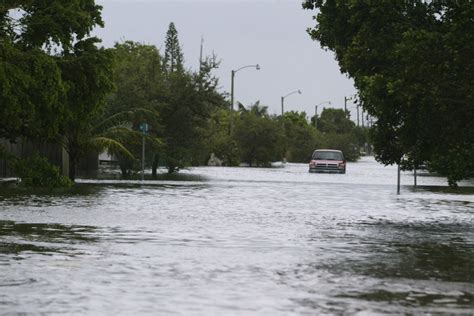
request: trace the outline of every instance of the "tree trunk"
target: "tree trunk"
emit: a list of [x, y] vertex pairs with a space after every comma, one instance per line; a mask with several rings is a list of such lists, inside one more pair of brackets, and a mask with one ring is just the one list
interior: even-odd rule
[[69, 179], [73, 181], [75, 181], [77, 164], [77, 157], [75, 154], [71, 153], [69, 155], [70, 159], [69, 164]]
[[127, 166], [125, 164], [119, 163], [120, 169], [121, 169], [122, 177], [123, 179], [127, 179], [129, 175], [128, 172]]
[[159, 160], [159, 156], [160, 155], [156, 154], [155, 153], [152, 165], [152, 177], [155, 178], [157, 177], [157, 171]]

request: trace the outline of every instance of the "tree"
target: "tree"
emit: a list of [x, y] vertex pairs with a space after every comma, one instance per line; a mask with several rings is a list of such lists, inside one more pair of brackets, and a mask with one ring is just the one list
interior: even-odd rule
[[321, 116], [318, 120], [317, 129], [323, 133], [323, 146], [327, 148], [340, 150], [343, 151], [345, 158], [350, 161], [356, 161], [360, 156], [360, 136], [354, 123], [347, 116], [343, 109], [339, 109], [325, 108], [321, 114]]
[[322, 46], [334, 51], [342, 71], [354, 79], [365, 109], [376, 121], [371, 131], [377, 159], [386, 164], [398, 163], [404, 165], [411, 164], [413, 168], [424, 162], [434, 171], [446, 176], [450, 185], [455, 186], [458, 181], [473, 174], [474, 164], [471, 158], [474, 154], [474, 64], [472, 57], [474, 53], [474, 3], [470, 1], [426, 1], [392, 2], [388, 1], [372, 2], [350, 2], [339, 0], [326, 1], [308, 0], [303, 3], [304, 8], [320, 10], [316, 17], [319, 25], [308, 31], [313, 38], [319, 40]]
[[83, 39], [89, 36], [90, 32], [97, 26], [103, 26], [103, 22], [101, 18], [101, 6], [95, 4], [95, 0], [72, 0], [68, 1], [56, 0], [51, 0], [46, 2], [41, 0], [17, 0], [13, 1], [7, 1], [0, 5], [0, 36], [5, 36], [11, 39], [22, 48], [26, 50], [33, 48], [41, 48], [45, 47], [51, 50], [55, 50], [59, 53], [62, 51], [69, 51], [73, 46], [75, 42]]
[[70, 50], [74, 42], [86, 38], [94, 27], [103, 25], [100, 15], [101, 7], [96, 5], [93, 0], [76, 0], [66, 1], [54, 0], [45, 2], [40, 0], [19, 0], [15, 1], [3, 1], [0, 5], [0, 89], [1, 93], [0, 98], [0, 137], [4, 137], [13, 141], [18, 137], [22, 136], [32, 139], [51, 139], [58, 131], [59, 123], [62, 118], [62, 105], [65, 97], [66, 87], [62, 81], [57, 62], [62, 52]]
[[240, 162], [240, 154], [238, 145], [234, 138], [229, 133], [229, 125], [230, 121], [229, 117], [230, 113], [225, 107], [221, 109], [217, 109], [212, 112], [205, 127], [206, 134], [203, 138], [204, 142], [204, 147], [206, 151], [206, 160], [208, 160], [210, 153], [214, 153], [218, 158], [222, 160], [224, 166], [237, 166]]
[[240, 113], [235, 128], [233, 137], [238, 145], [241, 156], [240, 160], [247, 163], [252, 166], [267, 166], [273, 161], [279, 161], [284, 155], [284, 146], [285, 138], [283, 129], [280, 122], [268, 116], [265, 107], [261, 107], [258, 102], [247, 109], [240, 107]]
[[[228, 133], [228, 128], [229, 124], [219, 120], [222, 119], [228, 122], [228, 117], [223, 110], [228, 108], [228, 103], [223, 94], [219, 92], [219, 80], [212, 72], [219, 67], [220, 62], [214, 53], [204, 58], [201, 62], [199, 72], [191, 72], [192, 80], [196, 85], [198, 90], [198, 98], [202, 104], [201, 111], [202, 109], [201, 119], [196, 127], [198, 136], [193, 144], [192, 152], [192, 165], [196, 165], [207, 164], [209, 158], [211, 153], [226, 152], [225, 156], [217, 156], [226, 160], [224, 162], [235, 166], [236, 161], [235, 143], [230, 140]], [[226, 140], [230, 142], [224, 145]], [[216, 141], [222, 145], [216, 145]], [[220, 148], [218, 151], [216, 147]]]
[[[100, 114], [106, 96], [113, 88], [110, 80], [112, 65], [111, 52], [96, 47], [97, 38], [90, 38], [90, 33], [95, 26], [103, 26], [99, 7], [94, 0], [49, 1], [33, 0], [23, 1], [19, 0], [6, 3], [0, 5], [0, 80], [2, 95], [1, 121], [0, 136], [12, 139], [22, 136], [32, 139], [43, 138], [56, 141], [68, 151], [70, 159], [69, 177], [74, 180], [76, 164], [91, 140], [93, 123]], [[104, 138], [95, 138], [95, 143], [105, 142]]]
[[248, 109], [242, 104], [243, 103], [238, 102], [238, 112], [241, 114], [247, 114], [254, 115], [258, 117], [268, 117], [268, 106], [262, 105], [260, 105], [260, 101], [256, 101], [255, 103], [250, 105]]
[[171, 22], [167, 31], [165, 43], [164, 68], [167, 73], [180, 72], [184, 71], [183, 64], [184, 62], [180, 44], [179, 45], [178, 33], [173, 22]]
[[64, 97], [66, 88], [61, 79], [60, 71], [55, 59], [36, 48], [26, 51], [20, 49], [13, 43], [7, 41], [3, 42], [0, 39], [0, 88], [1, 92], [0, 97], [0, 138], [6, 138], [14, 142], [18, 137], [26, 137], [30, 139], [50, 139], [57, 134], [60, 120], [62, 119]]
[[321, 134], [314, 127], [309, 125], [306, 116], [306, 112], [300, 112], [290, 111], [284, 113], [283, 118], [286, 141], [286, 159], [291, 162], [295, 162], [304, 163], [308, 162], [311, 157], [313, 151], [318, 148], [321, 148], [322, 142]]
[[203, 101], [200, 97], [199, 86], [188, 73], [175, 72], [168, 77], [166, 83], [166, 101], [159, 106], [158, 111], [160, 114], [160, 123], [163, 128], [162, 135], [166, 145], [164, 153], [164, 160], [169, 172], [171, 173], [191, 164], [193, 154], [193, 150], [195, 143], [200, 141], [200, 135], [199, 127], [204, 126], [209, 115], [208, 109]]
[[318, 130], [324, 133], [333, 133], [342, 134], [351, 132], [355, 126], [354, 122], [349, 119], [344, 111], [341, 109], [325, 108], [321, 114], [321, 116], [318, 120], [317, 126]]
[[[205, 58], [198, 73], [182, 70], [182, 58], [176, 58], [180, 60], [181, 69], [168, 72], [166, 68], [165, 58], [160, 55], [158, 49], [154, 46], [127, 41], [115, 45], [113, 50], [116, 61], [114, 75], [116, 90], [107, 101], [107, 115], [128, 111], [133, 111], [132, 123], [135, 130], [141, 122], [147, 122], [151, 127], [149, 132], [148, 143], [154, 147], [147, 146], [147, 160], [152, 162], [152, 176], [157, 174], [158, 163], [164, 163], [170, 173], [191, 164], [202, 164], [209, 154], [210, 145], [207, 140], [212, 136], [208, 130], [210, 115], [225, 103], [223, 96], [217, 92], [218, 80], [212, 74], [212, 70], [219, 66], [215, 55]], [[119, 162], [124, 175], [128, 174], [134, 163], [129, 157], [119, 156]], [[141, 155], [141, 147], [131, 143], [127, 148], [137, 155]], [[168, 49], [166, 55], [170, 66], [170, 58], [172, 49]], [[171, 38], [178, 42], [177, 34]], [[180, 55], [179, 43], [178, 50]]]
[[[107, 100], [105, 117], [128, 112], [127, 122], [131, 123], [132, 129], [137, 130], [140, 124], [145, 122], [150, 126], [147, 139], [146, 161], [151, 162], [153, 176], [156, 176], [161, 146], [153, 146], [159, 143], [159, 137], [162, 132], [159, 119], [158, 108], [166, 99], [166, 92], [165, 75], [162, 68], [162, 59], [156, 46], [142, 44], [130, 41], [125, 41], [114, 46], [113, 52], [115, 59], [115, 63], [113, 80], [116, 87], [115, 91]], [[118, 161], [121, 168], [123, 177], [128, 177], [136, 162], [127, 155], [117, 155]], [[134, 138], [130, 138], [128, 143], [126, 138], [124, 145], [136, 156], [141, 156], [141, 140], [137, 145]]]
[[210, 73], [219, 65], [215, 57], [206, 58], [198, 73], [183, 70], [183, 60], [177, 33], [173, 23], [171, 23], [166, 38], [166, 45], [164, 61], [165, 77], [165, 87], [164, 102], [158, 105], [158, 109], [163, 138], [166, 145], [163, 156], [166, 165], [170, 173], [191, 164], [196, 160], [196, 155], [202, 157], [202, 150], [203, 140], [206, 136], [205, 129], [212, 111], [220, 107], [225, 103], [223, 97], [217, 90], [218, 80]]
[[94, 124], [99, 118], [103, 109], [107, 95], [113, 90], [112, 75], [112, 54], [110, 50], [96, 47], [97, 39], [92, 38], [76, 43], [71, 51], [64, 54], [59, 63], [61, 69], [62, 79], [68, 86], [68, 90], [65, 105], [65, 114], [61, 126], [61, 134], [57, 136], [57, 141], [64, 146], [69, 155], [69, 176], [71, 180], [75, 179], [77, 165], [79, 161], [85, 154], [87, 149], [90, 148], [90, 142], [93, 137], [93, 128]]

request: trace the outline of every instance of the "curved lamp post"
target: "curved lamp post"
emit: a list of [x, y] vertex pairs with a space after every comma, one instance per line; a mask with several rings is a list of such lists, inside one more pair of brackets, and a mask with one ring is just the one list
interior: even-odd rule
[[281, 106], [282, 114], [281, 114], [283, 118], [284, 110], [284, 102], [285, 98], [287, 98], [289, 96], [297, 93], [298, 94], [302, 94], [301, 90], [298, 90], [291, 92], [286, 95], [281, 97]]
[[356, 103], [357, 113], [357, 126], [359, 126], [359, 106], [356, 94], [350, 96], [349, 97], [345, 96], [344, 97], [344, 112], [349, 119], [350, 113], [347, 109], [347, 101], [348, 101], [352, 100], [355, 105]]
[[315, 106], [315, 127], [317, 130], [317, 122], [318, 106], [328, 103], [327, 104], [331, 105], [331, 101], [325, 101], [320, 103], [316, 105]]
[[250, 65], [244, 66], [235, 70], [231, 70], [231, 95], [230, 114], [230, 134], [232, 134], [233, 130], [233, 119], [234, 101], [234, 81], [235, 75], [237, 72], [246, 68], [255, 68], [256, 70], [260, 70], [260, 65], [258, 64], [254, 65]]

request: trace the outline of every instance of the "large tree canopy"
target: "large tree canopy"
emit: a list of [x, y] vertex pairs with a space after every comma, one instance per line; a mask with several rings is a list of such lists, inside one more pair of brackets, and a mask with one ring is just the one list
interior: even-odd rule
[[[0, 137], [6, 137], [13, 141], [20, 136], [29, 138], [55, 141], [63, 146], [70, 154], [70, 178], [74, 180], [76, 164], [93, 137], [93, 124], [98, 120], [107, 95], [113, 88], [111, 79], [112, 57], [109, 51], [97, 48], [98, 39], [90, 36], [92, 28], [103, 25], [100, 13], [101, 7], [95, 4], [95, 0], [54, 0], [50, 1], [32, 0], [11, 0], [0, 3], [0, 102]], [[106, 138], [101, 138], [103, 145]]]
[[400, 163], [413, 166], [426, 162], [431, 169], [447, 176], [450, 184], [455, 186], [457, 181], [470, 176], [474, 171], [474, 66], [474, 3], [470, 1], [383, 1], [305, 0], [303, 8], [319, 10], [316, 16], [317, 26], [308, 31], [312, 38], [320, 41], [322, 47], [334, 51], [342, 72], [353, 78], [361, 96], [362, 104], [369, 114], [376, 118], [372, 133], [377, 159], [385, 164]]
[[33, 0], [7, 0], [0, 3], [0, 136], [12, 140], [20, 136], [31, 138], [50, 139], [54, 138], [58, 132], [60, 122], [63, 118], [64, 107], [68, 86], [62, 79], [61, 70], [58, 63], [74, 46], [77, 42], [86, 38], [94, 26], [102, 24], [100, 13], [101, 7], [96, 5], [94, 0], [49, 1]]
[[49, 47], [55, 45], [65, 50], [69, 50], [73, 47], [74, 41], [81, 40], [88, 37], [93, 28], [98, 25], [103, 27], [103, 22], [101, 18], [101, 6], [95, 4], [95, 0], [51, 0], [47, 1], [41, 0], [5, 0], [0, 6], [0, 37], [8, 37], [16, 43], [20, 44], [25, 47], [35, 47], [40, 48], [45, 45]]
[[98, 119], [105, 104], [106, 96], [111, 92], [113, 87], [112, 80], [112, 53], [108, 50], [100, 49], [95, 46], [96, 39], [92, 38], [77, 43], [73, 48], [70, 53], [64, 55], [59, 62], [63, 81], [67, 84], [68, 89], [64, 106], [64, 117], [60, 124], [61, 128], [61, 135], [58, 135], [57, 141], [62, 144], [69, 154], [70, 160], [70, 165], [69, 176], [73, 181], [75, 177], [76, 166], [80, 158], [85, 155], [85, 151], [88, 147], [93, 131], [93, 125]]
[[268, 115], [266, 106], [262, 106], [258, 102], [246, 108], [241, 104], [239, 104], [239, 111], [233, 136], [240, 149], [240, 155], [241, 161], [247, 163], [251, 166], [268, 166], [273, 161], [279, 161], [284, 157], [285, 145], [285, 134], [281, 123]]
[[25, 136], [31, 138], [52, 138], [58, 131], [58, 126], [62, 111], [62, 101], [64, 100], [65, 86], [61, 80], [60, 72], [55, 60], [38, 49], [23, 51], [10, 42], [6, 41], [0, 43], [0, 138], [6, 138], [13, 141], [19, 136]]

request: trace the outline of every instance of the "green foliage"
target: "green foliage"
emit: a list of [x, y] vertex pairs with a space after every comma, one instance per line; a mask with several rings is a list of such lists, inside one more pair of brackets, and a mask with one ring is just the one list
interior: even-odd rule
[[0, 160], [11, 161], [15, 161], [16, 157], [15, 155], [14, 155], [9, 151], [2, 145], [0, 145]]
[[[266, 110], [263, 112], [258, 104], [251, 107], [250, 110], [241, 111], [235, 126], [233, 138], [240, 149], [241, 161], [245, 162], [252, 166], [268, 166], [273, 161], [280, 161], [284, 156], [284, 152], [285, 134], [280, 122], [270, 117], [266, 114]], [[256, 111], [251, 111], [253, 107]]]
[[321, 114], [321, 116], [318, 120], [317, 129], [323, 133], [332, 133], [341, 134], [350, 133], [354, 129], [355, 125], [347, 116], [345, 112], [341, 109], [325, 108]]
[[67, 177], [61, 175], [59, 168], [49, 163], [47, 159], [36, 154], [27, 159], [17, 160], [14, 165], [15, 172], [21, 181], [20, 184], [27, 187], [55, 188], [60, 187], [68, 188], [73, 186], [75, 184]]
[[[63, 107], [67, 85], [62, 81], [60, 69], [56, 63], [62, 58], [62, 53], [70, 50], [74, 42], [83, 40], [96, 25], [102, 25], [100, 14], [101, 7], [94, 4], [93, 0], [52, 1], [28, 0], [17, 0], [0, 4], [0, 88], [2, 92], [0, 96], [0, 136], [13, 140], [18, 137], [24, 136], [30, 139], [51, 139], [58, 133], [60, 123], [63, 118]], [[22, 14], [10, 14], [14, 11]], [[55, 56], [51, 51], [54, 46]]]
[[1, 92], [0, 97], [0, 138], [5, 138], [13, 140], [20, 136], [25, 136], [31, 139], [50, 139], [58, 132], [59, 122], [62, 118], [62, 103], [65, 92], [65, 86], [61, 80], [60, 72], [55, 60], [39, 49], [31, 49], [27, 51], [19, 48], [17, 44], [0, 40], [0, 88]]
[[322, 138], [320, 133], [312, 126], [307, 121], [305, 112], [297, 113], [299, 112], [290, 111], [292, 112], [286, 112], [283, 117], [283, 121], [286, 139], [286, 159], [291, 162], [307, 163], [311, 157], [312, 152], [317, 148], [321, 148], [322, 144]]
[[[122, 43], [117, 43], [112, 51], [115, 59], [113, 80], [116, 88], [114, 92], [107, 101], [106, 116], [136, 108], [154, 110], [157, 105], [165, 100], [165, 77], [162, 68], [162, 59], [157, 48], [154, 46], [127, 41]], [[148, 121], [150, 118], [150, 113], [135, 113], [138, 115], [132, 119], [135, 126], [137, 126], [142, 122], [147, 121], [153, 129], [157, 126], [154, 120]]]
[[212, 77], [211, 72], [219, 63], [213, 58], [207, 58], [201, 66], [198, 74], [182, 70], [182, 60], [181, 51], [176, 31], [172, 23], [167, 34], [164, 62], [164, 68], [166, 73], [164, 102], [158, 105], [158, 111], [160, 115], [160, 124], [162, 128], [162, 136], [166, 144], [166, 148], [163, 156], [169, 172], [173, 172], [190, 164], [194, 161], [202, 159], [202, 151], [198, 149], [204, 146], [206, 133], [202, 131], [206, 129], [212, 111], [224, 104], [223, 96], [217, 91], [217, 79]]
[[[146, 45], [129, 41], [116, 44], [113, 50], [115, 61], [114, 74], [113, 78], [116, 89], [108, 98], [105, 112], [103, 116], [117, 125], [126, 125], [129, 130], [119, 141], [136, 157], [141, 157], [142, 146], [141, 135], [133, 135], [132, 131], [137, 130], [141, 123], [146, 122], [150, 127], [147, 135], [146, 152], [146, 161], [153, 161], [157, 152], [163, 149], [163, 144], [160, 138], [161, 126], [158, 109], [166, 101], [166, 90], [165, 77], [162, 67], [162, 59], [156, 47], [151, 45]], [[140, 166], [135, 163], [135, 159], [126, 154], [115, 152], [121, 168], [123, 177], [128, 177], [135, 168]], [[156, 164], [154, 169], [156, 173]]]
[[[155, 173], [159, 161], [164, 161], [170, 173], [192, 164], [201, 164], [205, 162], [210, 153], [209, 130], [209, 118], [212, 112], [224, 104], [224, 99], [221, 94], [217, 92], [218, 80], [210, 73], [219, 64], [214, 55], [203, 60], [199, 74], [184, 70], [178, 38], [174, 26], [170, 26], [167, 38], [165, 56], [162, 58], [155, 46], [145, 45], [128, 41], [115, 46], [114, 53], [116, 60], [114, 79], [117, 88], [115, 93], [108, 99], [106, 114], [111, 115], [122, 111], [130, 111], [138, 107], [148, 111], [136, 112], [136, 116], [132, 117], [133, 125], [136, 129], [141, 122], [147, 122], [151, 127], [147, 141], [147, 161], [153, 161], [152, 168]], [[141, 155], [141, 147], [132, 142], [126, 147], [131, 149], [135, 155]], [[119, 154], [119, 160], [123, 160], [123, 171], [130, 167], [134, 164], [127, 158]], [[159, 138], [163, 140], [162, 145], [150, 148], [150, 144], [159, 142]]]
[[322, 149], [323, 148], [342, 150], [347, 161], [355, 161], [359, 159], [360, 155], [360, 148], [368, 143], [367, 136], [364, 129], [360, 127], [356, 127], [354, 123], [348, 118], [346, 113], [341, 109], [326, 108], [321, 114], [321, 116], [318, 120], [318, 129], [323, 135]]
[[192, 159], [192, 149], [195, 142], [199, 140], [200, 135], [197, 127], [204, 123], [205, 115], [204, 105], [199, 98], [198, 88], [188, 74], [177, 72], [170, 75], [167, 81], [167, 90], [165, 103], [161, 104], [158, 109], [160, 116], [160, 122], [163, 127], [163, 137], [167, 145], [165, 156], [167, 166], [170, 172], [172, 172], [190, 164]]
[[206, 129], [208, 137], [204, 137], [207, 140], [204, 147], [207, 151], [206, 159], [208, 159], [210, 153], [214, 153], [218, 158], [222, 160], [224, 165], [229, 166], [237, 166], [240, 162], [240, 153], [238, 145], [234, 139], [229, 134], [229, 111], [226, 109], [219, 109], [212, 113], [207, 125], [206, 124]]
[[0, 87], [2, 92], [0, 98], [0, 136], [12, 139], [22, 136], [32, 140], [39, 139], [54, 140], [68, 151], [70, 159], [70, 178], [74, 179], [77, 162], [84, 153], [94, 122], [100, 115], [106, 96], [112, 89], [111, 78], [112, 61], [110, 52], [96, 47], [98, 39], [88, 37], [94, 27], [103, 25], [100, 14], [101, 7], [95, 4], [94, 0], [49, 1], [31, 0], [18, 0], [0, 4]]
[[369, 140], [369, 128], [357, 126], [352, 129], [352, 133], [354, 134], [354, 139], [357, 145], [357, 146], [361, 148], [370, 143]]
[[334, 149], [342, 151], [346, 160], [351, 161], [357, 161], [360, 156], [359, 148], [357, 144], [357, 140], [354, 133], [349, 133], [339, 134], [335, 133], [326, 133], [323, 137], [323, 144], [322, 148]]
[[439, 173], [441, 175], [448, 175], [448, 184], [452, 187], [457, 187], [457, 182], [468, 177], [474, 177], [474, 163], [473, 156], [474, 152], [467, 146], [460, 147], [446, 149], [450, 152], [436, 153], [435, 158], [430, 160], [427, 165], [429, 170]]
[[174, 24], [175, 23], [170, 23], [166, 36], [165, 50], [164, 61], [164, 68], [167, 73], [180, 72], [184, 71], [183, 64], [184, 62], [180, 44], [179, 45], [178, 33]]
[[[2, 30], [6, 29], [9, 36], [14, 37], [17, 42], [23, 46], [29, 48], [33, 47], [38, 48], [45, 46], [50, 48], [55, 45], [67, 51], [72, 48], [74, 41], [81, 40], [88, 36], [94, 27], [98, 25], [103, 27], [103, 22], [100, 14], [102, 7], [95, 4], [95, 0], [70, 0], [66, 1], [58, 0], [51, 0], [47, 1], [39, 0], [17, 0], [15, 1], [9, 1], [5, 4], [0, 5], [0, 15], [4, 17], [0, 22], [3, 22]], [[8, 14], [8, 10], [14, 10], [21, 9], [24, 13], [18, 19], [4, 18]]]
[[319, 40], [322, 46], [335, 52], [341, 71], [353, 78], [362, 100], [363, 108], [377, 120], [371, 132], [377, 159], [386, 164], [411, 162], [415, 165], [427, 162], [435, 172], [447, 176], [450, 185], [473, 174], [472, 164], [467, 163], [474, 154], [474, 40], [474, 1], [407, 1], [351, 2], [340, 0], [327, 1], [307, 0], [302, 4], [305, 8], [319, 10], [316, 19], [319, 24], [308, 32], [313, 38]]
[[97, 39], [91, 38], [75, 44], [72, 51], [64, 56], [59, 63], [63, 80], [68, 86], [67, 98], [65, 104], [65, 116], [62, 122], [61, 131], [62, 136], [56, 140], [63, 145], [69, 155], [70, 163], [69, 177], [74, 181], [77, 164], [80, 158], [84, 156], [90, 145], [91, 138], [94, 137], [93, 132], [94, 123], [99, 119], [105, 104], [106, 98], [113, 88], [112, 75], [112, 51], [96, 47]]

